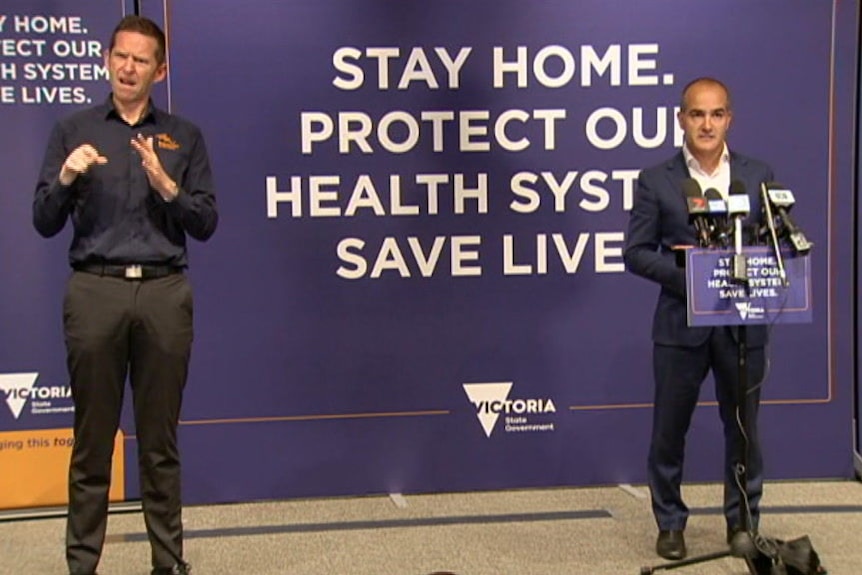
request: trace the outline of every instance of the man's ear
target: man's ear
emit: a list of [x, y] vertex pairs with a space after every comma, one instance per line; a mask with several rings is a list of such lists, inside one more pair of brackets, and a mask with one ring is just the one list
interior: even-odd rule
[[162, 81], [166, 78], [167, 74], [167, 62], [163, 62], [158, 65], [154, 79], [154, 84]]

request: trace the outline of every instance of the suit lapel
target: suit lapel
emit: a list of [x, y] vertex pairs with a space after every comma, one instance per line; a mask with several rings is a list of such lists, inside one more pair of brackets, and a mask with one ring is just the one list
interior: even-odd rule
[[754, 193], [756, 196], [756, 190], [749, 189], [749, 187], [753, 182], [748, 159], [732, 152], [730, 154], [730, 181], [738, 180], [742, 182], [746, 185], [746, 190], [750, 198]]
[[668, 181], [668, 190], [674, 190], [675, 195], [679, 198], [679, 204], [683, 210], [688, 211], [685, 197], [682, 186], [682, 181], [690, 177], [688, 169], [685, 163], [684, 157], [681, 151], [669, 160], [666, 165], [667, 170], [666, 174]]

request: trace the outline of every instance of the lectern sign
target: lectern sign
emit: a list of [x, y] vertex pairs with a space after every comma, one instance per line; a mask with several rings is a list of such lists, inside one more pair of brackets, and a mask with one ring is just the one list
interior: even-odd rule
[[747, 282], [737, 282], [733, 276], [732, 262], [734, 254], [732, 250], [700, 249], [688, 250], [686, 258], [688, 325], [693, 326], [765, 324], [780, 323], [807, 323], [813, 321], [809, 257], [782, 253], [787, 282], [782, 279], [779, 263], [773, 251], [766, 247], [745, 247], [744, 252], [747, 264]]

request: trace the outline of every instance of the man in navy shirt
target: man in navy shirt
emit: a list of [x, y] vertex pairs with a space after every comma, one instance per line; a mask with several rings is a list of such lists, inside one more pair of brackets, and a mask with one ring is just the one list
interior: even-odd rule
[[33, 217], [36, 230], [46, 238], [58, 234], [70, 218], [75, 229], [68, 256], [73, 270], [66, 289], [63, 317], [68, 366], [75, 409], [74, 428], [75, 441], [70, 464], [66, 558], [71, 575], [95, 574], [104, 542], [113, 450], [127, 376], [133, 396], [143, 510], [152, 552], [153, 574], [187, 574], [191, 567], [183, 560], [180, 473], [177, 428], [193, 338], [192, 291], [183, 271], [187, 267], [186, 234], [202, 242], [214, 233], [218, 220], [210, 165], [203, 137], [194, 124], [153, 107], [150, 97], [153, 85], [167, 76], [165, 34], [150, 19], [127, 15], [115, 29], [105, 56], [112, 92], [106, 103], [77, 113], [57, 123], [50, 137], [34, 198]]

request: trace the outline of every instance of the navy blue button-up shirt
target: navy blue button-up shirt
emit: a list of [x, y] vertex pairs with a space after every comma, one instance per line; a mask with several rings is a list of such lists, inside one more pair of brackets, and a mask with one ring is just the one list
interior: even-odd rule
[[[186, 234], [200, 241], [208, 239], [216, 229], [218, 218], [209, 159], [202, 134], [194, 124], [155, 108], [151, 102], [147, 112], [136, 125], [130, 126], [117, 114], [110, 97], [105, 104], [78, 112], [57, 123], [50, 137], [36, 189], [33, 208], [34, 226], [41, 235], [49, 237], [59, 233], [70, 216], [75, 230], [68, 256], [72, 265], [98, 263], [121, 264], [158, 264], [187, 267]], [[180, 187], [179, 195], [167, 203], [149, 184], [138, 154], [129, 141], [139, 133], [154, 140], [154, 148], [165, 171]], [[69, 186], [62, 186], [58, 177], [62, 166], [69, 154], [82, 144], [90, 144], [109, 161], [105, 164], [94, 164]]]

